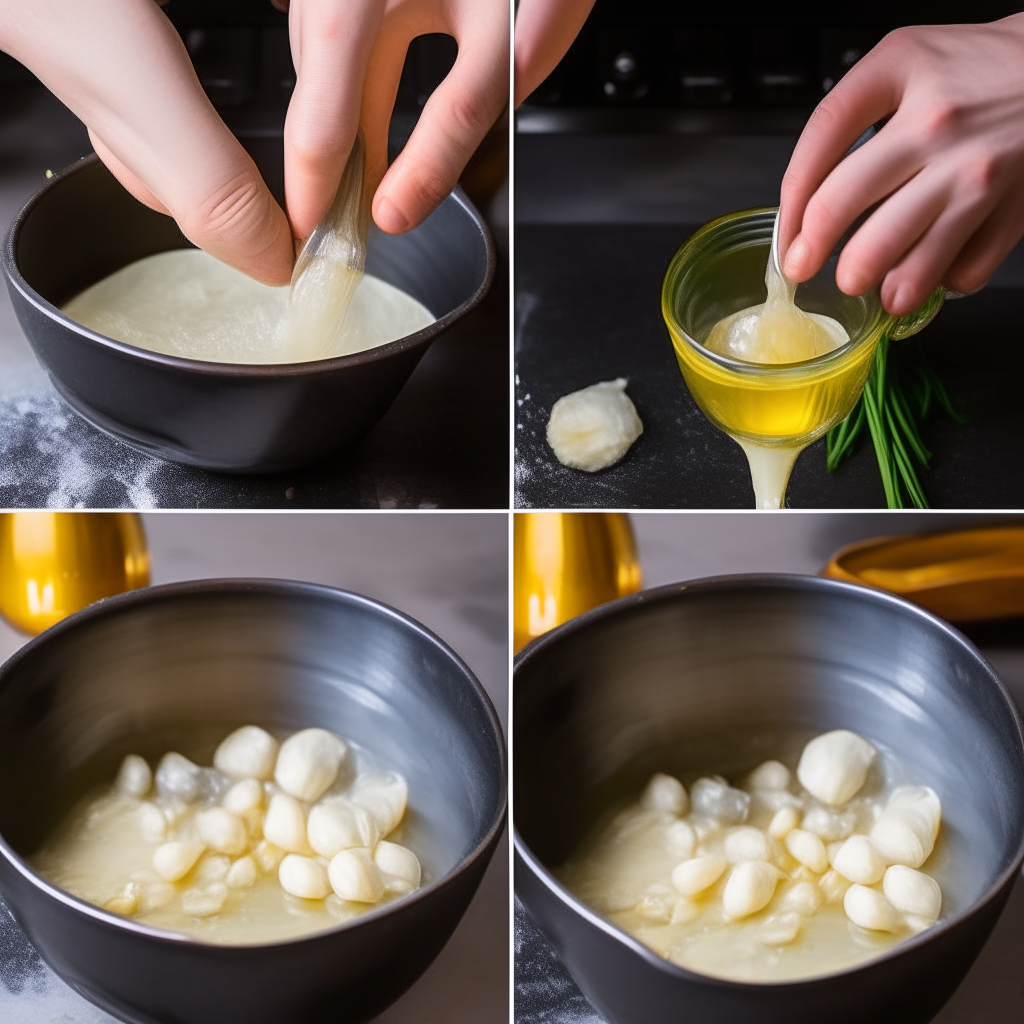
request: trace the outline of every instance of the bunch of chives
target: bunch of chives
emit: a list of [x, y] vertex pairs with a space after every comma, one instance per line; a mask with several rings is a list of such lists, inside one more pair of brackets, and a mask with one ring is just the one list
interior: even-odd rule
[[959, 425], [966, 420], [955, 410], [938, 376], [916, 343], [913, 350], [915, 357], [908, 368], [890, 356], [889, 336], [883, 334], [878, 345], [862, 397], [846, 419], [829, 431], [826, 437], [827, 467], [831, 474], [853, 452], [866, 424], [871, 437], [889, 508], [929, 508], [917, 471], [927, 469], [932, 455], [922, 440], [919, 425], [936, 405]]

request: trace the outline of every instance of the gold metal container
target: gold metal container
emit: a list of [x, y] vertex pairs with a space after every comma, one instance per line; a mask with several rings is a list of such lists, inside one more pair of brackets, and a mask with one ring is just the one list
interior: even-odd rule
[[643, 582], [629, 516], [623, 513], [559, 512], [532, 512], [514, 514], [514, 649], [518, 651], [537, 636], [596, 606], [639, 590]]
[[148, 548], [140, 517], [134, 513], [105, 513], [21, 511], [0, 514], [0, 614], [16, 628], [33, 636], [96, 600], [149, 584], [150, 575]]

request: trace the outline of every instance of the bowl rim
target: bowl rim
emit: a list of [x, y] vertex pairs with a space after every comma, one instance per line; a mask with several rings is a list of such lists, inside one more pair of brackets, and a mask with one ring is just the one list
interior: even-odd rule
[[[858, 584], [798, 573], [722, 574], [663, 585], [638, 592], [597, 607], [539, 636], [515, 655], [513, 673], [513, 710], [516, 674], [540, 652], [563, 637], [644, 605], [671, 602], [693, 594], [728, 591], [739, 584], [759, 589], [786, 588], [809, 591], [838, 591], [918, 617], [937, 629], [979, 661], [1002, 698], [1016, 731], [1020, 750], [1024, 755], [1024, 723], [1012, 697], [987, 659], [959, 630], [934, 614], [893, 594]], [[872, 968], [902, 956], [953, 930], [997, 899], [1021, 871], [1024, 860], [1024, 829], [1018, 839], [1016, 851], [1007, 868], [969, 906], [870, 959], [836, 971], [780, 981], [750, 982], [691, 971], [666, 959], [583, 902], [560, 883], [533, 852], [517, 828], [513, 817], [513, 846], [515, 855], [552, 896], [609, 938], [641, 957], [648, 965], [687, 982], [713, 988], [747, 992], [805, 989]]]
[[110, 912], [51, 883], [33, 870], [0, 833], [0, 857], [34, 888], [70, 909], [104, 924], [149, 940], [216, 951], [225, 956], [310, 942], [375, 921], [428, 898], [471, 869], [497, 841], [504, 827], [507, 810], [508, 758], [503, 730], [489, 695], [468, 665], [444, 640], [416, 619], [385, 603], [355, 592], [318, 583], [272, 578], [225, 578], [198, 579], [145, 587], [98, 600], [32, 638], [0, 665], [0, 692], [5, 688], [9, 675], [43, 645], [94, 620], [118, 615], [126, 608], [186, 599], [191, 595], [246, 594], [324, 598], [344, 605], [368, 609], [419, 635], [454, 662], [478, 700], [488, 720], [498, 753], [498, 801], [486, 833], [449, 871], [416, 890], [346, 921], [312, 932], [270, 942], [218, 943], [147, 925]]
[[107, 337], [73, 320], [31, 286], [22, 274], [15, 255], [18, 240], [27, 220], [40, 201], [51, 191], [76, 174], [98, 165], [109, 171], [93, 152], [52, 175], [24, 204], [11, 223], [0, 249], [0, 266], [11, 287], [16, 289], [28, 303], [50, 320], [59, 324], [86, 343], [156, 367], [203, 375], [260, 380], [270, 378], [316, 376], [374, 363], [409, 352], [427, 344], [478, 305], [491, 288], [496, 274], [497, 258], [493, 239], [483, 217], [458, 185], [441, 203], [450, 199], [470, 217], [484, 242], [486, 264], [483, 279], [471, 295], [457, 307], [410, 335], [351, 354], [291, 363], [237, 363], [202, 360], [158, 353]]

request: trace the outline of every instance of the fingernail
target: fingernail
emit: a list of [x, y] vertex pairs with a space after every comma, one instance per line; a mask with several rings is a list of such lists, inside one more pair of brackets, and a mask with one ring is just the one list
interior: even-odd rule
[[799, 235], [791, 244], [786, 253], [783, 269], [787, 277], [794, 278], [801, 273], [808, 254], [808, 245]]
[[377, 202], [375, 217], [377, 225], [385, 232], [391, 234], [401, 234], [410, 229], [410, 223], [406, 217], [388, 197], [384, 196]]

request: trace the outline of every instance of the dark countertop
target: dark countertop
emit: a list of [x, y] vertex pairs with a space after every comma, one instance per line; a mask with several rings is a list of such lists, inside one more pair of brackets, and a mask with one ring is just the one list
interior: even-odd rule
[[[660, 311], [660, 285], [669, 260], [697, 225], [605, 224], [519, 224], [516, 229], [516, 507], [685, 508], [753, 508], [753, 497], [746, 461], [738, 445], [708, 422], [685, 388]], [[920, 338], [957, 406], [971, 418], [961, 428], [939, 415], [929, 418], [922, 433], [935, 458], [922, 479], [931, 506], [942, 508], [1019, 508], [1024, 506], [1024, 475], [1018, 471], [1024, 446], [1024, 408], [1018, 383], [1024, 367], [1019, 316], [1024, 312], [1024, 290], [1012, 287], [989, 287], [976, 296], [947, 304]], [[551, 406], [558, 397], [596, 382], [624, 376], [645, 430], [620, 464], [592, 475], [562, 466], [546, 443], [545, 432]], [[827, 475], [823, 439], [805, 451], [796, 464], [787, 495], [791, 508], [884, 508], [884, 496], [873, 452], [867, 443], [833, 476]], [[964, 364], [963, 351], [975, 357]]]
[[[487, 215], [498, 238], [499, 264], [493, 288], [481, 306], [433, 344], [388, 413], [362, 442], [334, 459], [289, 473], [245, 477], [217, 474], [165, 462], [139, 452], [97, 430], [69, 409], [34, 359], [16, 321], [5, 288], [0, 288], [0, 507], [271, 508], [508, 508], [508, 267], [500, 192]], [[89, 150], [81, 124], [42, 88], [8, 94], [0, 84], [0, 234], [43, 179], [44, 170], [62, 168]]]

